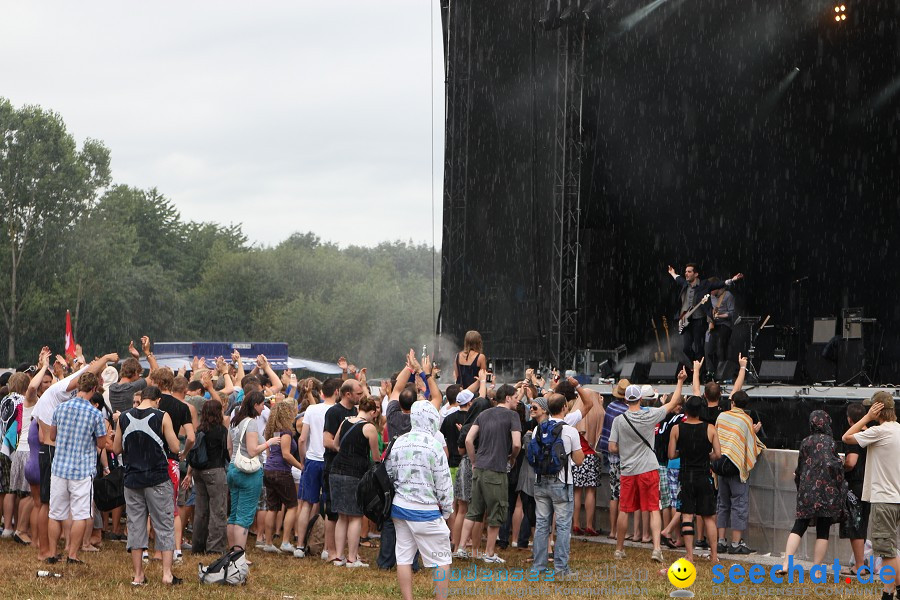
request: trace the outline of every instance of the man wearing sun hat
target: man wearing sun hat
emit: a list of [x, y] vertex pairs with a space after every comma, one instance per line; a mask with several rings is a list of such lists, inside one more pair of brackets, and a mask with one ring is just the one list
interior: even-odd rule
[[[894, 398], [890, 393], [882, 391], [863, 401], [863, 405], [870, 407], [868, 413], [851, 426], [841, 439], [846, 444], [856, 444], [867, 449], [866, 464], [863, 486], [862, 499], [871, 503], [869, 536], [872, 541], [874, 553], [882, 557], [882, 574], [889, 565], [896, 574], [900, 565], [897, 555], [896, 532], [900, 524], [900, 463], [897, 459], [900, 454], [900, 425], [897, 421]], [[884, 583], [882, 600], [891, 600], [897, 581], [896, 576]], [[863, 430], [868, 423], [868, 428]]]
[[640, 511], [650, 512], [651, 533], [654, 549], [650, 558], [662, 563], [663, 557], [660, 545], [661, 538], [660, 487], [658, 464], [654, 446], [656, 426], [669, 412], [673, 412], [681, 403], [681, 396], [675, 396], [666, 405], [657, 408], [649, 407], [641, 409], [642, 390], [639, 386], [629, 385], [624, 392], [628, 410], [614, 419], [609, 438], [609, 453], [619, 455], [621, 479], [620, 506], [617, 527], [615, 559], [625, 559], [624, 541], [627, 525], [628, 514]]

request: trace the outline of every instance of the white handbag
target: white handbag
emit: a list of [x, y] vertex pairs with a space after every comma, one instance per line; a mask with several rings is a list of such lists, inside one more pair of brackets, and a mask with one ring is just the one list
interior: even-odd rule
[[256, 473], [262, 466], [259, 456], [251, 457], [244, 456], [241, 451], [241, 445], [244, 441], [251, 417], [246, 417], [242, 426], [241, 433], [239, 437], [237, 450], [234, 456], [233, 463], [238, 470], [245, 473]]

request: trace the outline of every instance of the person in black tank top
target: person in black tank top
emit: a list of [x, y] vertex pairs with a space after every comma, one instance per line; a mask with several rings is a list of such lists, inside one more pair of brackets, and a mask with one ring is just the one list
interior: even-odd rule
[[[685, 420], [673, 427], [669, 442], [669, 458], [681, 458], [680, 480], [681, 484], [682, 522], [681, 529], [688, 560], [693, 562], [694, 536], [694, 515], [701, 516], [708, 540], [716, 540], [716, 496], [710, 471], [710, 458], [717, 458], [722, 454], [715, 426], [701, 420], [701, 412], [705, 403], [699, 396], [690, 396], [685, 405]], [[711, 562], [719, 562], [716, 544], [710, 543]]]
[[125, 467], [125, 495], [128, 532], [127, 548], [131, 551], [134, 570], [132, 585], [139, 585], [146, 581], [142, 564], [142, 551], [148, 548], [148, 516], [155, 532], [155, 546], [162, 554], [163, 584], [182, 583], [172, 572], [173, 558], [175, 546], [174, 509], [165, 451], [178, 452], [180, 445], [168, 414], [158, 409], [161, 392], [156, 386], [148, 386], [142, 392], [140, 405], [120, 415], [116, 428], [113, 451], [123, 456]]
[[[487, 361], [483, 354], [482, 341], [480, 333], [471, 329], [465, 336], [463, 349], [457, 355], [455, 361], [455, 379], [457, 384], [467, 388], [475, 382], [478, 376], [480, 369], [487, 369]], [[472, 360], [467, 364], [461, 363], [461, 359], [466, 361]]]

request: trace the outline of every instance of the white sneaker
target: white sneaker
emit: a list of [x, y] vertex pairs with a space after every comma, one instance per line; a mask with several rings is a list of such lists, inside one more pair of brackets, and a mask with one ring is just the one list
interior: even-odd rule
[[292, 553], [297, 549], [289, 542], [283, 542], [279, 548], [281, 552], [288, 553]]
[[262, 547], [262, 551], [269, 553], [279, 553], [279, 549], [275, 546], [271, 544], [267, 544]]
[[257, 539], [254, 546], [257, 548], [264, 548], [266, 545], [265, 541], [258, 538]]
[[503, 564], [507, 561], [495, 554], [491, 556], [487, 555], [484, 555], [480, 558], [483, 562], [496, 564]]
[[173, 563], [176, 564], [181, 564], [183, 561], [183, 553], [180, 551], [175, 551], [173, 554]]
[[622, 560], [626, 558], [626, 555], [624, 550], [615, 550], [614, 554], [614, 558], [617, 560]]
[[346, 559], [342, 558], [339, 559], [332, 562], [333, 565], [337, 567], [345, 566], [347, 563]]
[[362, 562], [359, 558], [357, 560], [352, 563], [347, 562], [345, 567], [352, 568], [368, 568], [370, 564]]
[[300, 548], [298, 548], [294, 550], [293, 555], [295, 558], [305, 558], [305, 554], [304, 549]]
[[654, 549], [651, 555], [651, 559], [657, 562], [662, 563], [664, 559], [661, 549]]
[[512, 548], [518, 548], [518, 545], [516, 541], [514, 541], [510, 544]]
[[148, 551], [143, 551], [142, 554], [142, 561], [146, 563], [147, 561], [148, 563], [150, 559]]
[[464, 549], [460, 548], [460, 549], [453, 553], [452, 554], [452, 558], [465, 559], [470, 558], [469, 554]]
[[4, 529], [0, 535], [3, 539], [10, 539], [12, 538], [14, 534], [14, 530], [6, 529]]
[[327, 551], [323, 550], [323, 551], [321, 554], [321, 560], [326, 561], [328, 561], [329, 557], [329, 555]]

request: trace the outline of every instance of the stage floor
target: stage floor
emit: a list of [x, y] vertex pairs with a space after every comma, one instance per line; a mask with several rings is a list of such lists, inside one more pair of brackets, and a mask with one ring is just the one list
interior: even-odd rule
[[[768, 384], [748, 384], [743, 389], [753, 398], [761, 398], [798, 399], [807, 398], [811, 399], [860, 401], [869, 398], [877, 392], [885, 391], [900, 399], [900, 388], [892, 387], [846, 386], [847, 387], [827, 386]], [[585, 386], [606, 396], [611, 396], [613, 384], [592, 384]], [[657, 391], [663, 394], [668, 394], [674, 392], [676, 386], [672, 384], [659, 384], [653, 386]], [[730, 393], [732, 386], [723, 383], [723, 393], [726, 395]], [[686, 395], [690, 395], [690, 385], [685, 383], [683, 391]]]

